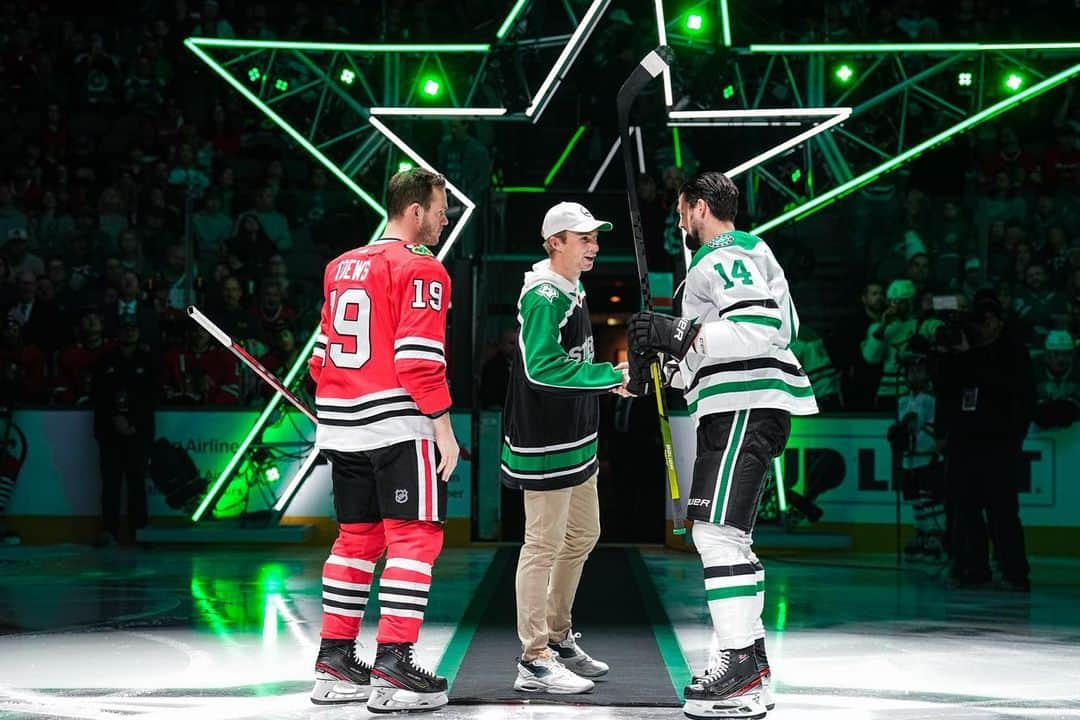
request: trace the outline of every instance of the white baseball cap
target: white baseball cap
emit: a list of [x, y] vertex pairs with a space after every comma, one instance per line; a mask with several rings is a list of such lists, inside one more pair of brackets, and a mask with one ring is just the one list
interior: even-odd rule
[[544, 218], [542, 225], [542, 237], [545, 241], [552, 236], [564, 231], [569, 231], [585, 233], [595, 231], [609, 231], [613, 228], [610, 222], [596, 219], [582, 204], [571, 202], [561, 202], [549, 209]]

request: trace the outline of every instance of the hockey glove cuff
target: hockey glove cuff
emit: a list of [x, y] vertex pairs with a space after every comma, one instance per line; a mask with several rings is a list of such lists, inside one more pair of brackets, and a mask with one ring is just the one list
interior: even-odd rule
[[658, 352], [663, 352], [680, 360], [684, 358], [698, 334], [699, 324], [688, 318], [678, 318], [659, 313], [647, 311], [633, 315], [628, 324], [628, 341], [630, 354], [646, 355]]

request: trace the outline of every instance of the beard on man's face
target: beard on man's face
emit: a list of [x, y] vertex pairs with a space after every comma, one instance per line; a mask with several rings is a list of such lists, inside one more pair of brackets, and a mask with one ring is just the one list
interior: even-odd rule
[[692, 229], [685, 232], [685, 245], [691, 253], [696, 252], [702, 245], [700, 235], [694, 230]]

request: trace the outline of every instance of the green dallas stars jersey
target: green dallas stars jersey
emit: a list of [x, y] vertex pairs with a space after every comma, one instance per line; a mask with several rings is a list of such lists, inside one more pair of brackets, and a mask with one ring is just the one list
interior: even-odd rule
[[507, 487], [532, 490], [551, 490], [579, 485], [597, 472], [596, 448], [599, 419], [599, 395], [622, 385], [624, 375], [611, 364], [594, 362], [594, 344], [584, 289], [551, 270], [549, 260], [534, 264], [532, 271], [526, 273], [518, 304], [519, 340], [512, 366], [503, 418], [503, 442], [501, 460], [501, 479]]

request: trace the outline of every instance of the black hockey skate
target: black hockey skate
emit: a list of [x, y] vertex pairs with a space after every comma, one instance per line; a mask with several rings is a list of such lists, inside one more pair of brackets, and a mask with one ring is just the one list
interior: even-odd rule
[[764, 638], [757, 638], [754, 643], [754, 653], [756, 666], [762, 682], [761, 701], [769, 711], [773, 710], [775, 706], [775, 701], [771, 692], [771, 671], [769, 666], [769, 662], [767, 657]]
[[695, 720], [708, 720], [712, 718], [743, 718], [754, 720], [765, 717], [766, 709], [761, 699], [762, 681], [755, 656], [754, 645], [741, 649], [720, 651], [708, 673], [684, 688], [684, 715]]
[[312, 703], [320, 705], [330, 705], [366, 701], [371, 693], [371, 667], [357, 658], [355, 654], [355, 642], [350, 640], [336, 640], [322, 639], [315, 666], [316, 678], [311, 697]]
[[447, 691], [448, 687], [447, 680], [417, 665], [413, 657], [413, 645], [408, 643], [379, 644], [376, 654], [375, 664], [372, 670], [372, 692], [367, 704], [367, 709], [374, 713], [411, 712], [435, 711], [448, 703]]

